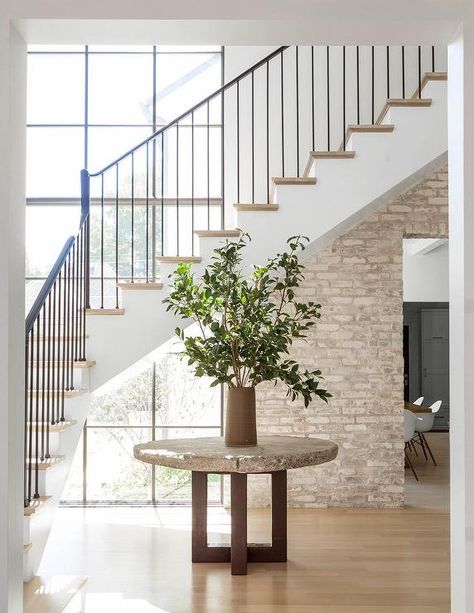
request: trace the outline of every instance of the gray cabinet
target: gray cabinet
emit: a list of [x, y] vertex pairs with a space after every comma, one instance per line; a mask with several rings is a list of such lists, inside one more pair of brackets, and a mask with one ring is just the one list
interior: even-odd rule
[[442, 407], [435, 417], [434, 429], [447, 429], [449, 424], [449, 309], [428, 309], [421, 311], [421, 339], [422, 343], [421, 378], [422, 393], [425, 399], [423, 404], [428, 406], [438, 400], [442, 400]]

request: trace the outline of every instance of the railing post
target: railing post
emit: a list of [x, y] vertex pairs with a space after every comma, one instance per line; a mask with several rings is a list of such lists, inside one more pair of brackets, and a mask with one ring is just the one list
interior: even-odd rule
[[90, 308], [90, 176], [87, 170], [83, 169], [81, 172], [81, 226], [84, 222], [85, 238], [83, 247], [84, 251], [84, 298], [85, 308]]

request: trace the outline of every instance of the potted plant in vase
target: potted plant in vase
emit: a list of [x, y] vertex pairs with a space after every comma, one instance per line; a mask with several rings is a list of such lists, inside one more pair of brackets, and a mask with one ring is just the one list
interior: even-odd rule
[[215, 249], [211, 262], [200, 280], [196, 280], [189, 263], [180, 263], [171, 278], [169, 294], [165, 301], [167, 310], [184, 319], [190, 319], [197, 323], [199, 334], [186, 334], [181, 327], [176, 328], [176, 333], [184, 345], [183, 355], [194, 368], [196, 376], [207, 376], [213, 379], [211, 386], [222, 384], [227, 385], [227, 403], [225, 427], [225, 444], [230, 447], [257, 446], [255, 399], [255, 387], [263, 381], [283, 382], [292, 401], [301, 396], [306, 407], [316, 396], [325, 401], [332, 395], [320, 387], [321, 371], [304, 369], [288, 355], [294, 339], [305, 338], [307, 332], [320, 316], [320, 305], [312, 301], [301, 302], [296, 299], [295, 290], [303, 280], [303, 265], [299, 262], [298, 254], [304, 247], [308, 238], [297, 236], [288, 239], [288, 249], [260, 266], [254, 266], [251, 276], [241, 270], [242, 252], [250, 240], [249, 234], [242, 234], [237, 242], [227, 241], [222, 247]]

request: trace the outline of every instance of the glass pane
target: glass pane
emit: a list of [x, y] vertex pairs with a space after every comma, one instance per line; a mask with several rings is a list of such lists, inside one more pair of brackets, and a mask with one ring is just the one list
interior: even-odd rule
[[221, 52], [221, 47], [217, 45], [194, 46], [190, 45], [158, 45], [156, 48], [158, 53], [183, 53], [216, 52]]
[[157, 124], [168, 123], [221, 86], [221, 54], [162, 54], [157, 57]]
[[147, 138], [152, 132], [152, 128], [126, 127], [107, 127], [103, 128], [95, 127], [91, 127], [88, 132], [89, 136], [89, 163], [88, 165], [92, 172], [98, 171], [112, 161], [126, 152], [141, 141]]
[[192, 368], [187, 363], [186, 359], [181, 359], [177, 354], [169, 353], [156, 363], [156, 423], [162, 425], [213, 426], [219, 426], [221, 422], [220, 416], [221, 396], [220, 386], [210, 387], [211, 379], [204, 377], [194, 377]]
[[125, 381], [121, 381], [112, 388], [108, 385], [103, 392], [97, 392], [92, 395], [91, 405], [88, 416], [88, 425], [101, 424], [126, 425], [136, 426], [151, 425], [151, 370], [147, 362], [142, 362], [137, 368], [142, 368]]
[[151, 437], [151, 429], [147, 428], [136, 429], [124, 428], [97, 429], [88, 427], [87, 432], [88, 465], [87, 478], [87, 500], [145, 500], [151, 498], [151, 466], [138, 461], [133, 457], [133, 449], [134, 445], [147, 442]]
[[83, 436], [81, 435], [68, 475], [64, 489], [60, 500], [69, 501], [78, 501], [82, 502], [83, 498]]
[[[27, 277], [46, 277], [49, 273], [68, 237], [76, 234], [79, 228], [80, 210], [80, 205], [66, 205], [36, 206], [26, 206], [26, 269], [25, 273]], [[37, 281], [31, 280], [26, 281], [26, 313], [30, 309], [45, 279]]]
[[100, 52], [115, 52], [138, 53], [153, 53], [153, 45], [89, 45], [88, 48], [89, 53]]
[[151, 55], [115, 54], [99, 54], [89, 56], [89, 122], [93, 124], [153, 124], [153, 98], [152, 85], [153, 63]]
[[85, 52], [85, 45], [53, 45], [35, 44], [33, 45], [28, 45], [28, 52], [45, 52], [49, 53], [64, 52]]
[[80, 172], [84, 164], [84, 128], [69, 128], [29, 127], [27, 131], [27, 197], [80, 197]]
[[83, 55], [43, 54], [28, 55], [27, 111], [27, 123], [60, 124], [84, 124], [84, 85], [85, 63]]
[[[156, 466], [156, 496], [158, 500], [191, 500], [191, 472], [164, 467]], [[156, 428], [156, 439], [195, 438], [210, 436], [220, 436], [220, 429], [194, 429], [190, 428], [174, 429]], [[213, 501], [221, 501], [221, 477], [218, 475], [208, 475], [208, 500]]]

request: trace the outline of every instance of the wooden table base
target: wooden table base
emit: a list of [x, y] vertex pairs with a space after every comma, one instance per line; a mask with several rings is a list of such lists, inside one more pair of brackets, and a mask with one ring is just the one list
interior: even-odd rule
[[231, 562], [231, 574], [236, 575], [247, 575], [247, 562], [287, 562], [287, 471], [272, 472], [272, 544], [247, 544], [247, 473], [230, 473], [231, 481], [231, 546], [210, 545], [207, 541], [207, 477], [209, 473], [192, 471], [192, 562]]

